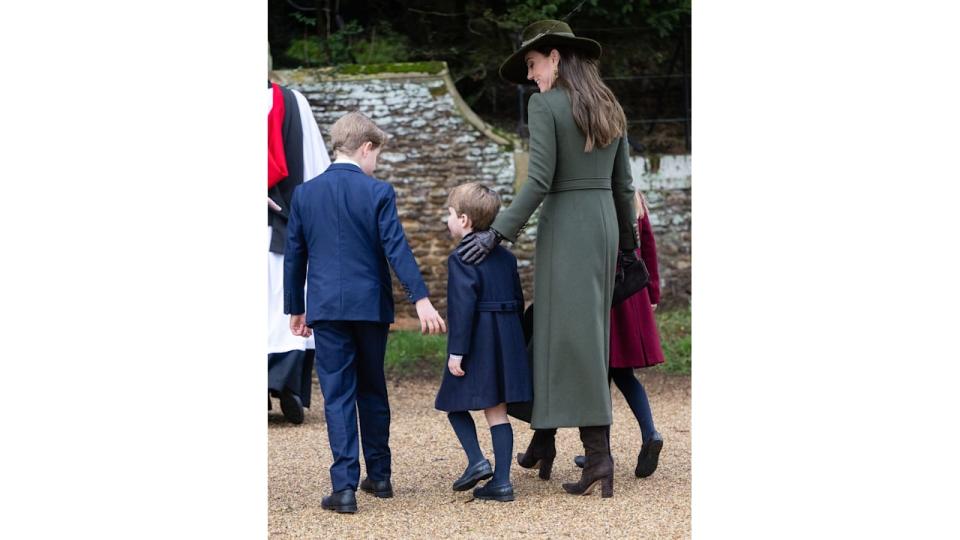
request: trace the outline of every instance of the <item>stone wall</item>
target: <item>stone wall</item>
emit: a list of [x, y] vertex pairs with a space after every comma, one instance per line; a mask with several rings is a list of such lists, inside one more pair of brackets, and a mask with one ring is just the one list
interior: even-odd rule
[[[509, 205], [520, 176], [525, 176], [526, 157], [516, 139], [491, 127], [476, 116], [460, 98], [443, 62], [426, 64], [391, 65], [388, 72], [371, 73], [369, 69], [356, 69], [346, 73], [329, 69], [276, 71], [273, 80], [302, 92], [310, 104], [326, 143], [330, 127], [339, 116], [354, 109], [365, 113], [391, 136], [386, 148], [382, 151], [375, 176], [392, 184], [397, 192], [398, 212], [410, 244], [430, 291], [430, 298], [442, 315], [446, 313], [446, 260], [455, 245], [446, 228], [446, 199], [449, 188], [468, 181], [482, 181], [500, 193], [505, 207]], [[664, 157], [657, 163], [641, 158], [632, 159], [637, 186], [647, 190], [652, 218], [661, 248], [661, 274], [665, 293], [686, 300], [689, 296], [689, 157]], [[536, 215], [517, 244], [509, 246], [517, 257], [526, 300], [532, 300]], [[416, 317], [395, 280], [394, 294], [398, 318]]]
[[[329, 129], [340, 116], [352, 110], [360, 110], [391, 136], [386, 148], [381, 152], [376, 177], [391, 183], [397, 192], [398, 212], [410, 244], [430, 292], [431, 301], [445, 316], [446, 302], [447, 257], [456, 246], [446, 228], [446, 197], [452, 186], [471, 181], [482, 181], [499, 192], [505, 205], [512, 201], [515, 176], [513, 147], [518, 143], [505, 134], [500, 134], [477, 118], [458, 95], [443, 63], [438, 68], [411, 66], [418, 71], [382, 73], [338, 73], [329, 69], [276, 71], [274, 80], [302, 92], [311, 105], [325, 142], [330, 140]], [[532, 272], [533, 238], [527, 238], [513, 251], [520, 259], [521, 280], [528, 295], [532, 290]], [[414, 307], [406, 300], [395, 278], [394, 294], [398, 317], [416, 317]]]
[[691, 155], [666, 155], [649, 157], [632, 157], [631, 162], [635, 188], [641, 190], [647, 198], [650, 209], [650, 219], [657, 245], [662, 297], [661, 302], [666, 306], [677, 306], [689, 303], [691, 282]]

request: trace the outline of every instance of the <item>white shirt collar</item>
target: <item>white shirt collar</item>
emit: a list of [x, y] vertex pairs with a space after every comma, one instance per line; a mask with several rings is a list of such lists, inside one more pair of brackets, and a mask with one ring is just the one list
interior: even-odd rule
[[338, 155], [337, 159], [333, 163], [351, 164], [360, 168], [360, 165], [355, 161], [347, 157], [341, 156], [343, 155]]

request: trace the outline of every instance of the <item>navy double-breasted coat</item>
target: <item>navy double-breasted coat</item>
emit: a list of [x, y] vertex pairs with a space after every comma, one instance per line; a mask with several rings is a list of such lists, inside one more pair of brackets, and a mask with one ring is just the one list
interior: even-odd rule
[[453, 376], [445, 366], [443, 378], [435, 403], [437, 409], [450, 412], [483, 409], [503, 403], [532, 401], [532, 377], [521, 322], [521, 315], [524, 305], [516, 258], [508, 249], [498, 245], [480, 265], [465, 264], [455, 250], [448, 259], [448, 300], [447, 304], [448, 354], [463, 355], [461, 366], [466, 375], [459, 377]]

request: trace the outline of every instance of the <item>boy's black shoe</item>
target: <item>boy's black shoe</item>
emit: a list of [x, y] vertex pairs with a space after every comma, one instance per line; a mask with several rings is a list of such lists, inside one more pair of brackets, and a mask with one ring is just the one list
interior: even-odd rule
[[373, 495], [379, 498], [393, 498], [393, 492], [390, 480], [374, 481], [366, 477], [360, 484], [360, 489], [365, 492]]
[[504, 502], [514, 501], [514, 493], [512, 484], [508, 483], [500, 486], [491, 486], [491, 482], [489, 482], [483, 486], [476, 488], [473, 492], [474, 498], [482, 500], [494, 500]]
[[357, 505], [355, 492], [349, 489], [335, 492], [328, 496], [322, 498], [321, 505], [323, 509], [335, 511], [339, 513], [357, 513]]
[[299, 398], [288, 389], [284, 389], [281, 394], [280, 401], [281, 409], [285, 418], [293, 424], [302, 424], [304, 420], [304, 413], [302, 404]]
[[648, 477], [654, 473], [658, 465], [658, 458], [663, 446], [663, 439], [659, 432], [655, 431], [649, 440], [644, 443], [638, 456], [637, 466], [635, 470], [635, 477], [642, 478]]
[[453, 483], [452, 489], [455, 491], [465, 491], [474, 487], [480, 481], [493, 477], [493, 470], [488, 460], [485, 459], [472, 465], [468, 466], [460, 478]]

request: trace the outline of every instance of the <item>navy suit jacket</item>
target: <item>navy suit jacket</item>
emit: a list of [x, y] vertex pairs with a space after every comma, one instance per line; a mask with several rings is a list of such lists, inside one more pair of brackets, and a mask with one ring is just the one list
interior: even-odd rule
[[[428, 292], [398, 218], [395, 191], [390, 184], [368, 176], [353, 164], [334, 163], [315, 179], [297, 186], [292, 196], [284, 262], [284, 314], [305, 314], [308, 325], [321, 320], [394, 322], [394, 309], [391, 278], [388, 265], [392, 267], [411, 302], [427, 297]], [[306, 301], [304, 297], [304, 282], [308, 283]]]

